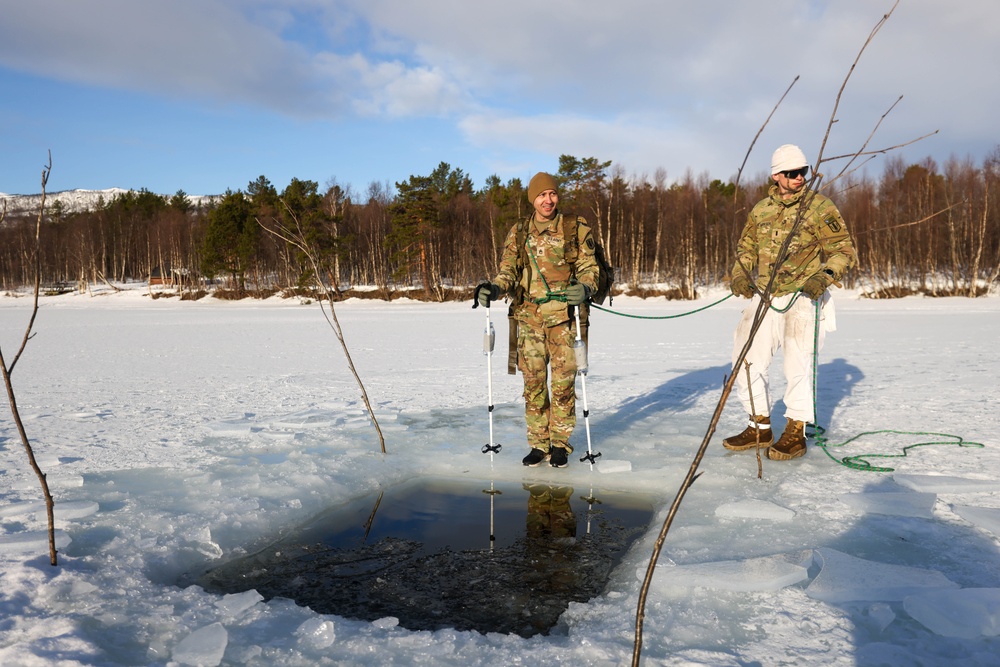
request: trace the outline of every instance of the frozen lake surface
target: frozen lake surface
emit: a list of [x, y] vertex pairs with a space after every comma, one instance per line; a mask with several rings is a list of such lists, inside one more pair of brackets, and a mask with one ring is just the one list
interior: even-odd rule
[[[659, 321], [594, 314], [587, 386], [593, 444], [602, 455], [594, 469], [573, 458], [568, 469], [526, 468], [520, 378], [506, 375], [503, 353], [494, 357], [495, 438], [504, 448], [492, 460], [480, 451], [487, 440], [486, 362], [482, 352], [484, 313], [465, 304], [351, 301], [336, 306], [344, 332], [384, 432], [388, 454], [383, 456], [337, 342], [315, 305], [274, 299], [263, 302], [153, 300], [139, 291], [44, 298], [31, 342], [13, 374], [21, 416], [56, 499], [60, 566], [49, 566], [38, 486], [12, 421], [0, 415], [0, 664], [33, 667], [59, 665], [509, 665], [624, 665], [631, 661], [638, 594], [659, 527], [705, 433], [728, 369], [732, 335], [742, 306], [734, 298], [692, 316]], [[812, 441], [807, 456], [787, 463], [764, 460], [761, 480], [753, 452], [730, 454], [719, 443], [746, 423], [737, 405], [729, 404], [662, 550], [646, 607], [643, 664], [731, 666], [757, 664], [996, 666], [1000, 620], [1000, 496], [998, 298], [871, 301], [838, 292], [838, 326], [821, 353], [817, 402], [830, 456]], [[608, 575], [588, 599], [571, 600], [545, 633], [481, 632], [466, 628], [410, 629], [392, 612], [371, 621], [318, 610], [258, 591], [217, 593], [183, 579], [261, 552], [332, 508], [359, 503], [358, 515], [371, 513], [371, 498], [406, 482], [432, 479], [516, 489], [526, 526], [528, 486], [571, 487], [578, 522], [591, 489], [650, 497], [653, 518], [620, 555], [587, 565]], [[0, 298], [0, 343], [6, 358], [21, 341], [30, 303], [10, 296]], [[616, 297], [615, 311], [646, 316], [678, 315], [720, 298], [711, 290], [694, 304]], [[473, 609], [490, 609], [481, 581], [455, 579]], [[863, 453], [891, 472], [861, 472], [834, 460]], [[489, 550], [485, 522], [468, 531], [477, 551]], [[499, 341], [506, 337], [505, 309], [494, 307]], [[572, 438], [579, 454], [586, 448], [582, 427]], [[781, 372], [772, 368], [775, 396], [782, 395]], [[784, 426], [778, 401], [775, 428]]]

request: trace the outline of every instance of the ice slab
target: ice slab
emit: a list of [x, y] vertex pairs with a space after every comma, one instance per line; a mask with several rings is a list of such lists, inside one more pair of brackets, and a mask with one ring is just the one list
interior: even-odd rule
[[251, 608], [264, 599], [262, 595], [255, 590], [251, 589], [242, 593], [228, 594], [224, 595], [222, 599], [216, 602], [215, 606], [224, 612], [230, 617], [237, 617], [245, 611]]
[[[69, 473], [46, 474], [46, 479], [49, 489], [53, 491], [59, 489], [75, 488], [82, 487], [84, 482], [83, 477], [80, 475]], [[20, 491], [27, 491], [37, 495], [40, 491], [39, 483], [35, 475], [28, 475], [11, 483], [11, 488]]]
[[598, 472], [605, 473], [630, 472], [632, 468], [630, 461], [624, 460], [607, 460], [599, 459], [595, 465]]
[[65, 502], [56, 502], [54, 505], [54, 512], [55, 518], [64, 520], [81, 518], [92, 515], [97, 512], [99, 508], [99, 503], [92, 501], [69, 501]]
[[957, 589], [958, 585], [939, 572], [915, 567], [880, 563], [859, 558], [828, 548], [816, 549], [816, 558], [821, 567], [820, 572], [806, 589], [806, 594], [815, 599], [831, 603], [858, 601], [901, 601], [907, 596], [931, 589]]
[[[782, 554], [760, 557], [743, 560], [731, 560], [664, 567], [658, 567], [654, 580], [658, 585], [688, 588], [700, 587], [733, 591], [774, 591], [808, 579], [807, 567], [795, 561], [798, 557]], [[636, 570], [637, 578], [641, 580], [645, 578], [647, 568], [641, 568]]]
[[764, 500], [750, 499], [736, 502], [723, 504], [717, 507], [715, 511], [716, 516], [727, 518], [741, 518], [758, 519], [774, 521], [790, 521], [795, 515], [795, 511]]
[[912, 617], [937, 635], [967, 639], [974, 639], [985, 636], [990, 637], [1000, 635], [1000, 588], [969, 588], [968, 589], [928, 591], [906, 597], [903, 601], [904, 610]]
[[[10, 553], [19, 554], [35, 552], [42, 553], [47, 553], [49, 548], [49, 536], [48, 531], [29, 531], [22, 533], [0, 536], [0, 553]], [[54, 538], [56, 549], [63, 549], [71, 543], [71, 537], [62, 530], [54, 530]]]
[[1000, 489], [1000, 483], [996, 480], [987, 480], [938, 475], [917, 475], [895, 474], [892, 478], [896, 483], [916, 491], [934, 493], [962, 493], [988, 491], [995, 491]]
[[220, 664], [228, 642], [228, 633], [221, 623], [217, 622], [199, 629], [187, 636], [176, 645], [172, 652], [173, 660], [181, 664], [202, 667], [214, 667]]
[[332, 645], [336, 640], [336, 631], [334, 623], [328, 620], [323, 620], [318, 618], [314, 618], [306, 621], [297, 628], [294, 633], [301, 641], [316, 649], [325, 649]]
[[331, 427], [335, 425], [339, 418], [333, 412], [326, 410], [308, 410], [295, 413], [273, 420], [271, 424], [276, 427], [293, 428], [303, 428], [312, 427], [316, 428]]
[[860, 493], [842, 494], [838, 497], [846, 504], [856, 510], [866, 513], [923, 518], [933, 518], [933, 507], [937, 497], [936, 493], [908, 492], [884, 492], [882, 493]]
[[963, 506], [957, 505], [952, 507], [954, 512], [967, 521], [1000, 537], [1000, 509], [994, 509], [971, 506]]
[[0, 518], [19, 516], [28, 514], [32, 514], [39, 511], [45, 511], [45, 502], [40, 500], [38, 501], [31, 501], [12, 503], [8, 505], [0, 506]]
[[245, 436], [250, 434], [253, 429], [253, 425], [245, 421], [240, 420], [236, 421], [227, 421], [208, 424], [204, 426], [214, 436], [220, 437], [233, 436]]
[[871, 626], [879, 632], [883, 631], [896, 619], [896, 615], [888, 604], [879, 602], [873, 604], [866, 610], [864, 615]]

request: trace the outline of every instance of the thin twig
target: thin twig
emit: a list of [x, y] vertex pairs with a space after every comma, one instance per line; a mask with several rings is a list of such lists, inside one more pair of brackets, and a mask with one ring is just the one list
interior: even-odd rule
[[847, 73], [836, 96], [827, 129], [822, 142], [817, 160], [817, 169], [824, 162], [822, 157], [831, 132], [834, 125], [837, 121], [837, 114], [843, 94], [852, 75], [863, 54], [882, 27], [888, 20], [898, 5], [899, 0], [896, 0], [892, 8], [880, 20], [872, 30], [856, 56]]
[[37, 314], [40, 288], [40, 233], [43, 220], [47, 181], [51, 170], [51, 150], [47, 166], [43, 168], [41, 182], [42, 188], [36, 227], [36, 233], [34, 251], [34, 270], [35, 274], [33, 307], [22, 343], [10, 366], [6, 364], [0, 348], [0, 370], [3, 376], [13, 419], [32, 468], [38, 478], [46, 504], [50, 563], [55, 567], [58, 563], [55, 541], [54, 514], [54, 502], [47, 483], [46, 475], [41, 469], [36, 459], [20, 415], [11, 377], [15, 364], [24, 350], [29, 339], [33, 336], [31, 332]]
[[882, 232], [900, 228], [918, 225], [926, 222], [965, 203], [967, 203], [963, 200], [929, 215], [919, 220], [909, 222], [891, 226], [875, 228], [853, 233], [856, 237], [875, 232]]
[[751, 142], [740, 166], [738, 170], [735, 185], [737, 192], [743, 171], [755, 144], [769, 123], [771, 119], [794, 85], [801, 78], [797, 74], [784, 93], [775, 105]]
[[747, 378], [747, 387], [750, 388], [749, 395], [752, 417], [754, 424], [755, 431], [756, 457], [758, 469], [758, 479], [762, 479], [762, 462], [760, 450], [760, 425], [756, 418], [757, 412], [754, 403], [752, 388], [752, 384], [750, 371], [751, 363], [744, 360], [744, 364]]
[[359, 387], [364, 404], [378, 436], [382, 454], [386, 453], [385, 440], [363, 383], [355, 367], [344, 337], [342, 330], [333, 305], [334, 299], [329, 289], [322, 280], [322, 274], [315, 253], [307, 241], [298, 218], [283, 199], [282, 204], [296, 225], [295, 232], [275, 221], [278, 228], [274, 229], [263, 224], [259, 219], [255, 218], [258, 224], [266, 231], [286, 242], [298, 248], [306, 257], [312, 266], [314, 281], [325, 296], [330, 308], [330, 314], [326, 312], [322, 298], [318, 300], [321, 311], [340, 343], [346, 358], [348, 366]]

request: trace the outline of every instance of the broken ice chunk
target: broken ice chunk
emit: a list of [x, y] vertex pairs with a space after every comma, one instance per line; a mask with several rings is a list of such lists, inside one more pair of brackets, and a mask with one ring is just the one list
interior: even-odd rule
[[925, 518], [933, 518], [933, 507], [937, 497], [935, 493], [905, 492], [885, 492], [883, 493], [860, 493], [842, 494], [838, 497], [853, 509], [863, 512], [876, 514]]
[[228, 642], [228, 633], [221, 623], [216, 622], [192, 632], [177, 644], [172, 651], [173, 660], [183, 665], [196, 665], [200, 667], [213, 667], [220, 664]]
[[996, 480], [986, 480], [938, 475], [915, 475], [895, 474], [892, 479], [899, 484], [917, 491], [933, 493], [964, 493], [997, 490], [999, 485]]
[[724, 504], [717, 507], [715, 511], [716, 516], [731, 518], [742, 518], [759, 519], [775, 521], [788, 521], [796, 515], [794, 511], [767, 501], [754, 499], [748, 499]]
[[[807, 568], [802, 565], [791, 562], [791, 556], [777, 555], [740, 560], [729, 560], [686, 565], [664, 568], [657, 568], [656, 580], [660, 586], [671, 586], [688, 588], [699, 587], [735, 591], [774, 591], [807, 579], [808, 575]], [[637, 570], [637, 576], [640, 580], [645, 578], [646, 568]]]
[[828, 548], [816, 549], [816, 557], [822, 569], [806, 589], [806, 594], [815, 599], [832, 603], [855, 601], [901, 601], [904, 597], [930, 589], [953, 589], [959, 586], [937, 571], [907, 566], [886, 564], [859, 558]]
[[908, 614], [937, 635], [967, 639], [974, 639], [984, 636], [991, 637], [1000, 635], [1000, 588], [970, 588], [969, 589], [928, 591], [906, 597], [903, 601], [904, 609]]
[[252, 589], [241, 593], [229, 594], [224, 595], [222, 599], [216, 602], [215, 606], [221, 610], [229, 617], [235, 618], [264, 599], [263, 595]]
[[1000, 509], [994, 509], [970, 506], [956, 506], [951, 507], [959, 516], [967, 521], [1000, 537]]
[[[49, 536], [47, 531], [29, 531], [0, 537], [0, 553], [17, 553], [21, 554], [30, 552], [47, 553], [49, 548]], [[55, 546], [57, 550], [65, 549], [72, 541], [69, 535], [61, 530], [54, 530], [54, 536]]]

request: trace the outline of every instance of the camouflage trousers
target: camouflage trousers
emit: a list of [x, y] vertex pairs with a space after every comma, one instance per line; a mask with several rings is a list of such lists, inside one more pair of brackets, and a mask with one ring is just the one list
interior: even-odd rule
[[564, 538], [576, 536], [576, 517], [570, 502], [574, 491], [572, 487], [558, 487], [541, 484], [522, 484], [523, 488], [529, 492], [528, 511], [526, 521], [526, 533], [529, 538]]
[[[518, 330], [518, 367], [523, 377], [528, 446], [547, 452], [553, 447], [563, 447], [573, 452], [568, 440], [576, 425], [575, 395], [576, 362], [573, 347], [575, 340], [575, 326], [572, 320], [547, 328], [540, 319], [531, 318], [528, 322], [520, 320]], [[551, 397], [548, 385], [551, 379]]]

